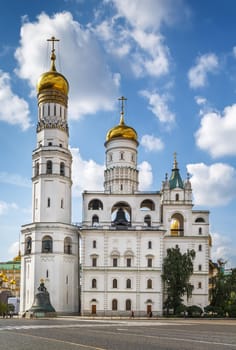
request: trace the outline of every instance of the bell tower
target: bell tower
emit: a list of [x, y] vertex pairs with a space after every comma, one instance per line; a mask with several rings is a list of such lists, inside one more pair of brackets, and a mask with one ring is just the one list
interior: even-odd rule
[[56, 70], [55, 43], [60, 40], [53, 37], [47, 40], [52, 44], [51, 55], [51, 66], [49, 71], [42, 74], [39, 79], [37, 85], [38, 115], [36, 145], [32, 155], [32, 223], [22, 226], [22, 250], [24, 254], [22, 258], [21, 291], [21, 311], [23, 312], [31, 306], [40, 280], [44, 279], [46, 287], [50, 293], [52, 303], [57, 313], [78, 312], [78, 278], [79, 264], [78, 257], [79, 247], [78, 231], [77, 227], [71, 224], [71, 191], [72, 183], [71, 174], [72, 156], [68, 146], [69, 133], [67, 111], [69, 84], [66, 78]]

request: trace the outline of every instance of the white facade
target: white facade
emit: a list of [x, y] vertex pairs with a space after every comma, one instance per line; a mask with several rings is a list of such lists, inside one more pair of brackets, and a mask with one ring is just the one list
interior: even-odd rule
[[[76, 313], [80, 311], [82, 315], [129, 315], [133, 311], [135, 315], [143, 316], [149, 314], [162, 315], [165, 296], [161, 277], [163, 262], [169, 248], [179, 247], [183, 254], [189, 249], [194, 249], [196, 253], [194, 261], [194, 272], [190, 280], [194, 287], [191, 300], [185, 300], [185, 304], [203, 307], [208, 304], [208, 264], [210, 257], [209, 234], [209, 212], [193, 210], [191, 183], [188, 178], [183, 183], [175, 158], [170, 178], [166, 176], [160, 191], [140, 192], [138, 188], [138, 171], [137, 166], [138, 150], [138, 138], [135, 130], [124, 123], [124, 112], [122, 107], [120, 123], [108, 132], [105, 144], [106, 168], [104, 174], [104, 192], [83, 192], [83, 214], [82, 223], [79, 229], [71, 223], [71, 170], [72, 158], [68, 145], [67, 102], [68, 94], [68, 82], [55, 68], [55, 56], [53, 47], [51, 59], [52, 63], [51, 70], [43, 74], [38, 85], [38, 118], [36, 147], [32, 156], [32, 222], [22, 227], [21, 250], [22, 254], [21, 277], [21, 297], [20, 312], [24, 314], [31, 306], [42, 278], [50, 295], [52, 305], [58, 313]], [[82, 273], [80, 281], [80, 259], [79, 236], [81, 236], [81, 263]]]
[[208, 264], [210, 256], [209, 239], [209, 211], [193, 211], [191, 183], [188, 178], [183, 184], [175, 158], [171, 176], [164, 181], [160, 192], [138, 192], [137, 152], [138, 143], [136, 136], [129, 127], [124, 124], [123, 110], [120, 124], [109, 131], [105, 145], [106, 149], [106, 165], [104, 187], [104, 192], [92, 192], [84, 191], [83, 196], [83, 219], [81, 231], [82, 276], [81, 283], [81, 315], [130, 315], [132, 311], [138, 316], [148, 315], [152, 310], [152, 315], [161, 315], [163, 311], [163, 302], [165, 298], [161, 276], [163, 260], [167, 253], [167, 249], [179, 247], [182, 253], [194, 249], [196, 253], [194, 261], [194, 272], [191, 278], [191, 282], [194, 286], [193, 294], [190, 300], [184, 300], [186, 305], [197, 305], [203, 308], [208, 304]]
[[[78, 228], [71, 224], [71, 169], [72, 157], [68, 147], [67, 101], [66, 80], [63, 76], [56, 72], [54, 64], [55, 58], [53, 49], [51, 58], [52, 62], [51, 71], [44, 73], [41, 79], [41, 84], [38, 88], [38, 119], [36, 148], [33, 152], [32, 159], [33, 164], [32, 185], [32, 223], [22, 226], [22, 235], [21, 244], [22, 248], [21, 281], [21, 301], [20, 310], [22, 314], [31, 307], [41, 280], [44, 279], [45, 286], [50, 294], [51, 303], [57, 313], [74, 313], [79, 312], [79, 237]], [[56, 84], [52, 84], [55, 78]], [[52, 83], [48, 84], [49, 78]]]

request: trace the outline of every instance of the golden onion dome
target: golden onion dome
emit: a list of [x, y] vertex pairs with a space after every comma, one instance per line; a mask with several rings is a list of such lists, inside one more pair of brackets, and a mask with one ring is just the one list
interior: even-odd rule
[[43, 91], [41, 90], [48, 89], [54, 89], [59, 91], [66, 95], [68, 95], [69, 89], [69, 84], [67, 80], [63, 75], [56, 71], [55, 62], [56, 58], [54, 46], [54, 41], [57, 40], [53, 36], [51, 40], [53, 42], [53, 46], [51, 54], [51, 67], [49, 71], [42, 74], [38, 80], [37, 85], [37, 92], [39, 93]]
[[127, 126], [124, 122], [124, 116], [122, 111], [119, 125], [118, 125], [114, 127], [109, 130], [106, 136], [106, 140], [107, 142], [113, 139], [117, 138], [121, 138], [130, 139], [136, 141], [137, 141], [137, 134], [135, 130], [131, 127]]

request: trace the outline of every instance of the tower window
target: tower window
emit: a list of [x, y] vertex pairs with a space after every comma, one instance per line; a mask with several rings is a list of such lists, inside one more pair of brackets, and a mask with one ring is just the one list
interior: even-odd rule
[[176, 201], [179, 201], [179, 194], [176, 194]]
[[199, 271], [202, 271], [202, 265], [199, 265], [198, 268]]
[[198, 282], [198, 288], [201, 289], [202, 287], [202, 283], [200, 282]]
[[151, 219], [150, 215], [146, 215], [144, 218], [144, 223], [145, 223], [147, 227], [151, 227]]
[[152, 289], [152, 281], [153, 280], [149, 279], [147, 281], [147, 289]]
[[148, 258], [147, 261], [147, 265], [148, 267], [152, 267], [152, 258]]
[[131, 309], [131, 301], [132, 300], [128, 299], [126, 301], [126, 311], [130, 311]]
[[36, 162], [35, 165], [35, 176], [38, 176], [39, 174], [39, 162]]
[[95, 243], [97, 243], [96, 240], [93, 240], [93, 248], [96, 248], [97, 244]]
[[127, 279], [126, 284], [126, 288], [129, 289], [131, 288], [131, 279]]
[[127, 267], [131, 267], [131, 258], [127, 258], [126, 263], [127, 261]]
[[117, 299], [113, 299], [112, 302], [112, 310], [115, 311], [118, 309], [118, 303]]
[[148, 241], [148, 249], [152, 249], [152, 241]]
[[67, 254], [72, 254], [72, 241], [71, 237], [66, 237], [64, 240], [64, 253]]
[[118, 265], [118, 259], [117, 258], [113, 258], [113, 267], [117, 267]]
[[65, 200], [61, 199], [61, 208], [64, 208], [64, 201]]
[[92, 288], [97, 288], [97, 280], [96, 279], [92, 279]]
[[52, 174], [52, 168], [53, 170], [52, 161], [50, 160], [48, 160], [46, 164], [46, 174]]
[[50, 198], [48, 198], [47, 201], [47, 207], [49, 208], [51, 204]]
[[202, 233], [202, 229], [203, 228], [199, 227], [198, 234], [201, 235]]
[[198, 246], [198, 250], [201, 251], [202, 251], [202, 245], [201, 244]]
[[92, 220], [92, 226], [97, 226], [99, 223], [99, 217], [97, 215], [93, 215]]
[[25, 241], [25, 254], [31, 254], [32, 242], [32, 241], [31, 237], [27, 237]]
[[50, 277], [49, 276], [49, 272], [50, 271], [46, 270], [46, 278]]
[[124, 160], [124, 152], [120, 152], [120, 160]]
[[53, 244], [52, 237], [48, 236], [44, 236], [42, 240], [42, 253], [52, 253], [53, 249]]
[[97, 266], [97, 259], [98, 258], [94, 257], [92, 259], [92, 266], [95, 267]]
[[60, 174], [61, 176], [65, 176], [65, 164], [66, 163], [62, 162], [60, 164]]
[[117, 279], [113, 279], [112, 283], [112, 287], [115, 288], [117, 288]]

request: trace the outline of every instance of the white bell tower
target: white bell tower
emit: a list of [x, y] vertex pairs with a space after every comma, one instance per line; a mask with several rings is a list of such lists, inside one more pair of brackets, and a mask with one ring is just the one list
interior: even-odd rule
[[32, 224], [22, 225], [22, 254], [21, 281], [21, 312], [25, 311], [31, 307], [41, 279], [44, 279], [45, 285], [50, 295], [52, 305], [58, 313], [75, 313], [79, 311], [79, 276], [79, 237], [78, 228], [71, 224], [71, 171], [72, 157], [68, 145], [69, 134], [67, 116], [67, 108], [69, 85], [65, 77], [56, 71], [55, 62], [56, 58], [54, 45], [57, 40], [53, 37], [47, 40], [52, 43], [51, 60], [51, 67], [49, 71], [41, 75], [37, 83], [38, 111], [37, 138], [36, 147], [32, 155], [33, 164], [32, 185]]

